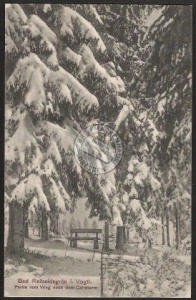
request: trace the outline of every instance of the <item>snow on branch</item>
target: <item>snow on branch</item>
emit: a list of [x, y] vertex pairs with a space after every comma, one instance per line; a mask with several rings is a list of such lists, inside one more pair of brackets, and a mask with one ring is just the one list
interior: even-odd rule
[[131, 190], [129, 194], [129, 197], [134, 198], [132, 197], [137, 198], [138, 198], [138, 193], [136, 188], [134, 184], [132, 184]]
[[60, 192], [63, 197], [66, 210], [69, 210], [71, 206], [71, 199], [65, 188], [59, 179], [57, 182], [58, 187]]
[[96, 8], [92, 5], [89, 5], [89, 13], [91, 14], [92, 18], [94, 18], [101, 24], [103, 24], [103, 22], [100, 17], [98, 13], [97, 12]]
[[154, 191], [158, 190], [161, 186], [161, 183], [154, 177], [152, 173], [149, 174], [150, 182], [151, 186], [153, 191]]
[[50, 159], [48, 159], [44, 162], [43, 167], [44, 168], [40, 169], [39, 173], [40, 175], [44, 175], [49, 178], [52, 176], [56, 176], [54, 177], [58, 178], [58, 175], [56, 169], [52, 160]]
[[25, 104], [29, 106], [31, 108], [33, 107], [34, 112], [37, 114], [41, 114], [44, 110], [44, 105], [46, 101], [46, 97], [44, 87], [44, 81], [42, 73], [40, 69], [38, 68], [36, 68], [32, 73], [30, 78], [29, 85], [29, 90], [25, 97]]
[[77, 105], [79, 109], [83, 112], [87, 112], [91, 109], [97, 110], [99, 106], [99, 104], [97, 98], [92, 94], [76, 79], [69, 73], [62, 68], [60, 68], [60, 69], [57, 74], [58, 74], [67, 85], [70, 90], [72, 97], [72, 98], [74, 105]]
[[[73, 100], [73, 105], [78, 107], [83, 113], [87, 113], [92, 109], [95, 111], [97, 111], [99, 104], [97, 98], [88, 91], [82, 84], [69, 73], [62, 68], [59, 68], [59, 71], [54, 71], [49, 69], [39, 58], [36, 54], [31, 53], [23, 59], [19, 60], [14, 71], [7, 81], [6, 85], [10, 94], [19, 90], [24, 94], [24, 86], [28, 87], [28, 91], [24, 100], [26, 105], [36, 113], [43, 113], [43, 111], [47, 111], [47, 105], [49, 100], [53, 106], [54, 102], [53, 98], [55, 98], [57, 103], [63, 103], [61, 102], [72, 104]], [[50, 90], [50, 98], [49, 96], [49, 92], [47, 92], [47, 102], [46, 99], [46, 95], [45, 86], [48, 85]]]
[[115, 122], [114, 121], [115, 125], [115, 130], [119, 130], [118, 129], [121, 123], [125, 120], [129, 113], [133, 110], [133, 107], [130, 103], [129, 106], [125, 105], [124, 105], [117, 118]]
[[14, 56], [18, 53], [18, 49], [14, 42], [11, 38], [10, 36], [6, 35], [5, 36], [5, 52], [8, 54], [12, 54]]
[[64, 201], [63, 197], [60, 192], [59, 189], [58, 185], [56, 183], [53, 178], [50, 177], [49, 180], [50, 181], [50, 185], [49, 189], [50, 193], [53, 198], [56, 209], [57, 209], [61, 212], [65, 212], [66, 210]]
[[39, 164], [38, 160], [42, 158], [41, 152], [37, 143], [37, 141], [34, 135], [34, 131], [35, 129], [31, 119], [29, 115], [25, 114], [24, 118], [19, 123], [18, 127], [13, 135], [7, 142], [5, 146], [6, 148], [6, 155], [5, 157], [6, 161], [14, 162], [18, 162], [19, 161], [21, 165], [25, 165], [25, 160], [27, 153], [27, 151], [31, 150], [32, 152], [36, 154], [36, 158], [34, 154], [32, 157], [32, 163], [34, 166], [38, 163]]
[[28, 21], [28, 25], [31, 26], [31, 24], [34, 24], [39, 31], [39, 32], [43, 38], [48, 40], [49, 41], [54, 45], [58, 44], [57, 43], [57, 38], [56, 34], [52, 31], [40, 17], [36, 15], [31, 15]]
[[78, 77], [84, 83], [86, 79], [86, 75], [88, 78], [89, 74], [89, 72], [95, 81], [99, 80], [97, 84], [99, 84], [101, 89], [103, 89], [108, 93], [120, 93], [125, 91], [125, 87], [124, 83], [120, 77], [118, 76], [111, 77], [103, 66], [100, 65], [96, 60], [91, 50], [87, 45], [83, 44], [80, 50], [80, 53], [82, 57], [82, 59], [80, 63]]
[[5, 11], [5, 20], [6, 48], [6, 54], [9, 54], [9, 59], [13, 60], [12, 59], [18, 57], [16, 56], [20, 51], [21, 53], [23, 43], [25, 39], [25, 33], [24, 26], [26, 25], [27, 21], [27, 17], [19, 4], [11, 4]]
[[115, 225], [119, 226], [123, 226], [123, 222], [122, 220], [120, 211], [117, 206], [113, 206], [112, 209], [113, 219], [112, 224]]
[[41, 125], [42, 129], [46, 135], [51, 141], [55, 141], [60, 151], [65, 151], [66, 154], [69, 151], [73, 152], [73, 147], [75, 139], [78, 133], [69, 127], [67, 125], [66, 128], [62, 128], [62, 127], [56, 124], [54, 124], [50, 122], [46, 122]]
[[192, 126], [191, 119], [191, 115], [188, 114], [185, 119], [184, 122], [181, 123], [177, 126], [175, 126], [173, 134], [169, 143], [167, 151], [169, 151], [168, 152], [172, 150], [179, 140], [180, 141], [184, 143], [185, 142], [191, 141]]
[[54, 26], [59, 28], [61, 37], [69, 37], [70, 40], [73, 41], [78, 38], [78, 40], [82, 39], [85, 43], [90, 43], [91, 47], [101, 54], [105, 53], [106, 49], [106, 48], [103, 41], [100, 36], [97, 32], [95, 28], [83, 17], [80, 14], [68, 7], [61, 5], [58, 10], [55, 11], [53, 15], [51, 15], [50, 20], [50, 21], [54, 22]]
[[43, 188], [42, 182], [40, 178], [37, 174], [30, 174], [29, 176], [20, 182], [12, 192], [11, 197], [11, 201], [16, 201], [22, 204], [30, 198], [34, 197], [35, 195], [38, 199], [39, 205], [44, 208], [48, 211], [50, 211], [50, 208], [46, 197], [44, 193]]
[[[6, 9], [5, 13], [6, 19], [6, 21], [10, 20], [9, 21], [17, 25], [18, 28], [20, 26], [18, 25], [22, 25], [26, 24], [27, 20], [27, 17], [23, 10], [19, 4], [12, 4]], [[6, 25], [8, 25], [7, 23]]]
[[63, 63], [64, 64], [66, 63], [67, 65], [72, 64], [74, 69], [78, 67], [81, 60], [81, 55], [73, 51], [71, 48], [67, 47], [63, 49], [60, 49], [59, 54], [59, 58], [60, 56], [61, 60]]
[[54, 69], [54, 70], [58, 69], [59, 65], [57, 57], [56, 44], [57, 46], [57, 38], [54, 32], [47, 26], [45, 22], [41, 20], [38, 16], [32, 14], [28, 21], [26, 26], [24, 26], [25, 34], [25, 39], [23, 45], [25, 48], [39, 55], [49, 68]]
[[62, 158], [56, 143], [55, 141], [52, 141], [50, 146], [48, 150], [47, 149], [47, 154], [48, 158], [54, 158], [54, 160], [58, 163], [62, 163]]
[[95, 9], [94, 5], [88, 4], [77, 5], [73, 4], [74, 5], [70, 5], [71, 8], [75, 10], [79, 13], [86, 19], [90, 22], [95, 25], [98, 24], [103, 24], [103, 20], [102, 22], [101, 18], [97, 12], [96, 7]]
[[136, 199], [132, 199], [134, 200], [131, 200], [129, 207], [134, 213], [137, 213], [141, 211], [142, 209], [141, 203], [140, 200]]

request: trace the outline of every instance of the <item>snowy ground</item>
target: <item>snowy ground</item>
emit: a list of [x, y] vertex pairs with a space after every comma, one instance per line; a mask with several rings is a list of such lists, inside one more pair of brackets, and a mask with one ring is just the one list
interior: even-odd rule
[[[66, 239], [56, 239], [48, 241], [44, 241], [37, 239], [25, 239], [25, 247], [27, 252], [24, 256], [25, 260], [12, 258], [13, 260], [7, 258], [5, 262], [5, 296], [37, 296], [56, 297], [57, 295], [61, 297], [65, 296], [88, 297], [100, 297], [100, 260], [101, 256], [100, 251], [102, 247], [100, 243], [100, 250], [93, 251], [93, 243], [90, 241], [86, 242], [78, 241], [78, 248], [70, 248]], [[137, 249], [135, 245], [130, 244], [126, 253], [120, 256], [122, 260], [133, 264], [139, 262], [141, 257], [148, 255], [161, 257], [163, 253], [163, 247], [155, 247], [146, 253], [141, 244]], [[162, 291], [160, 295], [164, 294], [164, 290], [169, 292], [175, 285], [184, 283], [183, 288], [179, 288], [172, 296], [177, 298], [181, 297], [186, 298], [190, 297], [190, 277], [184, 281], [183, 275], [179, 282], [175, 282], [170, 283], [167, 278], [173, 278], [171, 274], [166, 274], [160, 287]], [[190, 256], [180, 256], [174, 253], [172, 257], [178, 261], [178, 265], [187, 266], [182, 268], [189, 270], [191, 263]], [[110, 296], [113, 291], [108, 282], [108, 278], [105, 281], [105, 290], [106, 296]], [[119, 258], [119, 255], [113, 250], [109, 256], [109, 259], [114, 260]], [[39, 279], [46, 280], [54, 280], [59, 283], [53, 283], [49, 282], [44, 284], [34, 281]], [[131, 296], [133, 291], [125, 287], [124, 292], [121, 296]], [[28, 282], [19, 283], [18, 280], [28, 280]], [[131, 286], [135, 289], [133, 284], [129, 281], [127, 286]], [[152, 268], [150, 276], [154, 276]], [[143, 296], [149, 292], [144, 290]], [[108, 258], [104, 253], [104, 259]], [[160, 288], [156, 286], [156, 292]], [[125, 278], [127, 276], [123, 269]], [[132, 273], [132, 268], [128, 270]], [[116, 264], [114, 269], [117, 270]], [[151, 295], [153, 298], [153, 290]]]
[[120, 259], [117, 263], [111, 256], [108, 260], [104, 283], [104, 292], [107, 297], [130, 297], [137, 298], [146, 297], [150, 298], [154, 297], [159, 298], [189, 298], [191, 295], [191, 285], [190, 266], [184, 264], [180, 261], [171, 257], [165, 260], [164, 258], [158, 259], [154, 257], [151, 257], [149, 262], [149, 256], [145, 256], [141, 261], [130, 262], [126, 260]]
[[[38, 237], [34, 237], [34, 239], [25, 239], [25, 247], [28, 252], [24, 255], [25, 259], [15, 258], [5, 258], [5, 277], [4, 286], [5, 296], [25, 296], [66, 297], [100, 297], [100, 280], [99, 276], [100, 270], [100, 262], [97, 261], [100, 256], [100, 253], [94, 253], [92, 243], [79, 242], [78, 244], [79, 248], [69, 248], [67, 239], [56, 239], [48, 241], [41, 241]], [[53, 280], [58, 283], [54, 284], [50, 282], [46, 284], [34, 282], [34, 280], [41, 280]], [[7, 233], [8, 229], [5, 225], [4, 243], [5, 247], [7, 243]], [[26, 281], [28, 278], [28, 282], [19, 283], [18, 281], [22, 280]]]
[[[25, 254], [25, 260], [8, 260], [5, 264], [5, 296], [39, 296], [56, 297], [57, 295], [63, 297], [73, 296], [80, 297], [100, 297], [100, 280], [99, 276], [100, 270], [100, 263], [95, 260], [92, 252], [79, 249], [71, 249], [65, 250], [65, 244], [59, 241], [51, 242], [51, 249], [47, 249], [49, 242], [41, 242], [29, 240], [29, 244], [26, 240], [27, 249], [32, 252]], [[51, 280], [48, 283], [34, 282], [36, 280]], [[28, 282], [19, 283], [20, 278], [25, 281], [28, 279]], [[57, 283], [50, 283], [52, 279]], [[34, 241], [34, 246], [29, 246], [28, 244], [32, 245]]]

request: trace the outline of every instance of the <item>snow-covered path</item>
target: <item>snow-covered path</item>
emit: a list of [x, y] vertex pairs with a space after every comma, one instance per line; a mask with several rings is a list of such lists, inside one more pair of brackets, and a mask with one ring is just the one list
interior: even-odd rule
[[95, 260], [99, 260], [100, 258], [100, 254], [99, 252], [95, 252], [85, 251], [80, 249], [76, 249], [76, 247], [74, 250], [70, 249], [65, 250], [59, 249], [45, 249], [40, 247], [36, 247], [30, 246], [27, 248], [32, 251], [39, 251], [39, 253], [48, 256], [67, 257], [69, 257], [80, 260], [88, 260], [86, 259]]
[[[86, 251], [82, 249], [72, 248], [71, 249], [69, 248], [64, 250], [60, 249], [44, 249], [40, 247], [36, 247], [30, 246], [27, 248], [32, 251], [39, 251], [39, 253], [48, 256], [67, 257], [69, 257], [75, 259], [82, 260], [87, 261], [85, 260], [96, 261], [100, 261], [101, 255], [101, 253], [100, 252], [96, 252]], [[122, 258], [127, 261], [135, 262], [139, 261], [139, 257], [138, 256], [122, 255], [121, 258], [122, 260]], [[118, 259], [119, 256], [116, 254], [112, 254], [108, 257], [110, 257], [110, 259]], [[105, 254], [104, 253], [103, 258], [107, 258], [108, 256], [109, 255]]]

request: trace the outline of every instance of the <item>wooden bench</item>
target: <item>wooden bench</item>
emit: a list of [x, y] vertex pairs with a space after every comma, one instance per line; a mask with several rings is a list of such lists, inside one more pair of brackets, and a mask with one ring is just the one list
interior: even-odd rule
[[[68, 239], [70, 242], [70, 247], [77, 247], [77, 241], [80, 240], [93, 240], [94, 242], [94, 249], [99, 249], [99, 246], [98, 241], [101, 239], [98, 236], [99, 233], [102, 233], [102, 229], [70, 229], [70, 237], [68, 237]], [[97, 236], [93, 237], [78, 236], [78, 234], [83, 234], [87, 233], [94, 234]], [[71, 236], [74, 234], [75, 234], [75, 236]]]

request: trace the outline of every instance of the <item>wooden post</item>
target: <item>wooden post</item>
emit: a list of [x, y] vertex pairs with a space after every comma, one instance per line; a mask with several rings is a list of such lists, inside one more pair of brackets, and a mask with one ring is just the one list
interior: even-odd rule
[[117, 228], [116, 243], [116, 249], [119, 250], [124, 250], [125, 238], [125, 227], [123, 226], [118, 226]]
[[176, 250], [180, 249], [179, 248], [180, 242], [179, 227], [179, 211], [178, 204], [175, 204], [175, 211], [176, 227]]
[[101, 279], [100, 277], [101, 281], [100, 279], [101, 283], [101, 297], [105, 296], [104, 295], [103, 290], [104, 292], [103, 281], [103, 248], [102, 246], [101, 257], [101, 267], [100, 265], [101, 271], [101, 275], [100, 273]]
[[107, 221], [105, 223], [105, 240], [104, 245], [105, 245], [104, 249], [105, 251], [109, 251], [109, 225]]
[[164, 217], [163, 213], [161, 217], [162, 231], [162, 245], [165, 245], [165, 232], [164, 221]]
[[167, 237], [167, 246], [171, 247], [170, 246], [170, 237], [169, 222], [169, 216], [167, 211], [166, 216], [166, 223]]
[[57, 237], [59, 237], [59, 233], [58, 226], [59, 228], [59, 224], [58, 220], [59, 222], [59, 217], [57, 213], [56, 222], [56, 231]]
[[24, 226], [25, 238], [29, 238], [29, 226], [28, 219], [24, 221]]
[[71, 247], [73, 247], [73, 240], [71, 238], [72, 238], [72, 234], [70, 230], [70, 248]]
[[96, 238], [94, 240], [94, 249], [99, 249], [98, 238], [98, 233], [96, 233]]
[[124, 225], [123, 227], [123, 240], [125, 244], [126, 242], [126, 229]]
[[[74, 247], [77, 247], [77, 239], [75, 239], [73, 245], [74, 243]], [[75, 233], [75, 237], [77, 238], [77, 233]]]
[[127, 240], [128, 242], [130, 238], [129, 233], [129, 227], [127, 227]]

